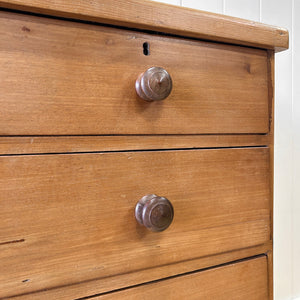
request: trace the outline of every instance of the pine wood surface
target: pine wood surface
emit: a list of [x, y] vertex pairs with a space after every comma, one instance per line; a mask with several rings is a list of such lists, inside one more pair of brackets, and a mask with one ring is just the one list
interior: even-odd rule
[[272, 242], [268, 242], [262, 245], [219, 254], [167, 265], [161, 266], [154, 268], [142, 270], [126, 274], [121, 274], [111, 277], [84, 281], [76, 284], [68, 285], [62, 285], [49, 289], [49, 288], [32, 293], [19, 295], [11, 298], [15, 300], [36, 300], [45, 299], [54, 300], [58, 299], [62, 300], [77, 299], [87, 297], [92, 297], [110, 291], [112, 292], [119, 289], [126, 288], [140, 284], [151, 282], [151, 281], [165, 279], [175, 275], [184, 275], [185, 273], [215, 266], [226, 263], [251, 257], [260, 254], [265, 253], [268, 258], [268, 272], [272, 272], [269, 268], [269, 261], [272, 261], [270, 250], [272, 247]]
[[256, 22], [187, 8], [172, 6], [160, 3], [142, 0], [93, 0], [89, 1], [81, 0], [57, 0], [54, 2], [46, 0], [0, 0], [1, 7], [49, 15], [103, 23], [147, 30], [157, 31], [190, 37], [209, 40], [274, 50], [281, 51], [288, 48], [289, 38], [287, 29], [274, 26], [270, 26]]
[[68, 285], [61, 285], [50, 289], [48, 288], [32, 293], [25, 293], [21, 295], [13, 297], [14, 300], [36, 300], [45, 299], [54, 300], [58, 299], [62, 300], [77, 299], [88, 297], [92, 297], [110, 291], [112, 292], [119, 289], [131, 287], [136, 285], [150, 282], [156, 280], [166, 279], [175, 275], [184, 275], [185, 273], [215, 266], [226, 263], [251, 257], [260, 254], [265, 253], [268, 258], [268, 272], [272, 271], [269, 267], [272, 256], [270, 250], [272, 247], [272, 243], [270, 241], [262, 245], [219, 254], [176, 263], [169, 265], [160, 266], [156, 268], [147, 269], [125, 274], [121, 274], [111, 277], [84, 281], [76, 284]]
[[251, 300], [264, 300], [268, 299], [268, 288], [267, 260], [265, 256], [258, 258], [244, 261], [196, 273], [148, 284], [93, 298], [91, 299], [100, 300], [121, 300], [125, 299], [136, 300], [150, 300], [155, 299], [160, 300], [170, 299], [175, 300], [188, 299], [192, 300], [207, 299], [211, 299], [226, 300], [230, 299]]
[[[267, 133], [269, 129], [267, 52], [262, 50], [152, 35], [92, 25], [0, 12], [0, 33], [2, 37], [0, 45], [0, 79], [2, 83], [0, 87], [0, 135], [88, 135], [111, 134], [172, 134]], [[173, 82], [173, 91], [166, 100], [150, 102], [139, 99], [135, 90], [135, 81], [138, 75], [154, 65], [165, 68], [171, 75]], [[143, 55], [143, 44], [146, 41], [150, 43], [150, 56]]]
[[[270, 240], [269, 177], [269, 148], [252, 149], [228, 149], [85, 154], [15, 156], [1, 157], [0, 192], [2, 206], [0, 216], [2, 221], [0, 230], [1, 296], [9, 296], [118, 275], [235, 250], [264, 244]], [[173, 204], [175, 212], [173, 224], [164, 232], [154, 234], [137, 224], [133, 211], [138, 199], [149, 192], [168, 197]]]
[[[219, 270], [220, 283], [224, 284], [222, 296], [232, 292], [226, 299], [253, 294], [258, 299], [273, 299], [273, 240], [274, 52], [288, 48], [288, 33], [285, 29], [220, 15], [180, 8], [148, 1], [130, 0], [55, 1], [55, 6], [49, 1], [0, 0], [0, 7], [99, 23], [94, 25], [0, 11], [0, 77], [2, 84], [0, 88], [0, 155], [0, 220], [0, 300], [14, 294], [14, 300], [58, 299], [65, 300], [96, 295], [126, 288], [124, 292], [108, 294], [102, 297], [136, 297], [153, 283], [130, 289], [128, 288], [155, 280], [153, 293], [165, 287], [166, 292], [176, 289], [180, 296], [181, 284], [199, 291], [198, 283], [207, 281], [208, 291], [218, 293], [214, 285], [217, 277], [201, 272], [191, 282], [190, 277], [177, 277], [176, 281], [161, 279], [265, 253], [268, 261], [256, 266], [256, 276], [243, 280], [245, 274], [253, 274], [252, 267]], [[136, 194], [149, 187], [163, 193], [176, 205], [174, 224], [159, 236], [153, 236], [136, 226], [131, 208], [137, 201]], [[134, 83], [137, 74], [156, 63], [176, 73], [173, 93], [164, 103], [148, 106], [135, 100]], [[143, 56], [141, 43], [150, 42], [150, 56]], [[261, 48], [269, 51], [214, 43], [214, 41]], [[100, 25], [100, 23], [125, 26], [129, 29], [118, 29]], [[213, 148], [267, 146], [267, 148], [229, 149]], [[130, 28], [152, 30], [147, 33], [131, 31]], [[158, 34], [153, 31], [175, 34], [177, 38]], [[226, 284], [227, 276], [238, 280]], [[200, 150], [179, 150], [191, 148], [208, 148]], [[120, 153], [87, 153], [109, 151]], [[213, 41], [192, 40], [188, 37]], [[181, 64], [177, 57], [184, 58]], [[137, 174], [146, 174], [146, 179]]]

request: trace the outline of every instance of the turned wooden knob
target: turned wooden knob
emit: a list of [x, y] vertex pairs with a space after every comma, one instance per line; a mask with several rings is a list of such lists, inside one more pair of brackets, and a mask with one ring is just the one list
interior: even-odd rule
[[171, 92], [172, 88], [172, 81], [171, 77], [168, 72], [164, 69], [160, 67], [151, 67], [143, 73], [139, 75], [136, 81], [135, 88], [136, 86], [136, 91], [139, 97], [147, 101], [153, 101], [162, 100], [168, 97]]
[[138, 222], [146, 227], [152, 231], [157, 232], [163, 231], [169, 227], [173, 219], [174, 213], [173, 207], [171, 203], [167, 198], [158, 196], [154, 194], [143, 196], [136, 205], [135, 210], [135, 216]]

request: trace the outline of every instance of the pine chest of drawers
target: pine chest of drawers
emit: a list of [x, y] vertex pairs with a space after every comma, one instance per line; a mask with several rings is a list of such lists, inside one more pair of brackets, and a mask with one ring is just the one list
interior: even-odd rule
[[286, 30], [244, 20], [145, 1], [62, 1], [9, 0], [0, 2], [0, 77], [0, 171], [0, 299], [272, 299], [272, 206], [273, 160], [273, 93], [274, 53], [288, 48], [288, 34]]

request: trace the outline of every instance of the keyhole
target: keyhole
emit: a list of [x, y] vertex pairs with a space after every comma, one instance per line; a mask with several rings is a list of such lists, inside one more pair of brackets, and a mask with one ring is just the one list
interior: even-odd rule
[[148, 42], [144, 42], [146, 43], [143, 43], [143, 54], [147, 56], [150, 55], [150, 46]]

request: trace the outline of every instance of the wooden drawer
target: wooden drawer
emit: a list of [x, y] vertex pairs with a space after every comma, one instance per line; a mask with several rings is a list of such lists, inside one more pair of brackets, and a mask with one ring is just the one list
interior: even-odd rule
[[192, 274], [161, 281], [136, 287], [118, 292], [111, 293], [91, 299], [107, 300], [111, 299], [115, 300], [128, 299], [134, 300], [137, 299], [149, 300], [156, 299], [166, 299], [179, 300], [183, 299], [196, 300], [203, 299], [226, 300], [230, 299], [265, 300], [269, 299], [267, 286], [268, 282], [267, 269], [267, 260], [265, 256], [224, 266]]
[[[243, 47], [171, 37], [80, 23], [0, 12], [0, 32], [1, 36], [0, 53], [0, 102], [1, 106], [0, 119], [0, 135], [72, 135], [105, 134], [162, 134], [239, 133], [267, 133], [269, 129], [268, 86], [268, 66], [267, 51]], [[153, 66], [163, 67], [170, 73], [173, 81], [173, 90], [170, 96], [163, 101], [149, 102], [139, 99], [135, 90], [135, 81], [140, 73]], [[143, 55], [143, 42], [150, 43], [150, 56]]]
[[[210, 255], [262, 244], [270, 240], [269, 148], [247, 148], [241, 149], [227, 148], [229, 149], [168, 151], [148, 151], [84, 154], [2, 156], [0, 160], [1, 169], [0, 178], [0, 265], [1, 297], [24, 293], [137, 271], [156, 267]], [[134, 209], [137, 202], [142, 196], [152, 193], [167, 197], [173, 205], [175, 213], [173, 223], [166, 231], [155, 233], [138, 224], [134, 216]]]

